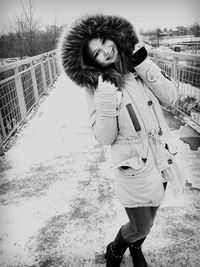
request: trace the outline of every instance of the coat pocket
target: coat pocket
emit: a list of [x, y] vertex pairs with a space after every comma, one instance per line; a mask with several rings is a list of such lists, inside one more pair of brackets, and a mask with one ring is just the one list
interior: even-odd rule
[[114, 167], [117, 168], [120, 172], [120, 173], [126, 176], [137, 176], [143, 174], [144, 170], [145, 171], [147, 164], [147, 158], [134, 157], [132, 158], [131, 158], [121, 162], [116, 166]]

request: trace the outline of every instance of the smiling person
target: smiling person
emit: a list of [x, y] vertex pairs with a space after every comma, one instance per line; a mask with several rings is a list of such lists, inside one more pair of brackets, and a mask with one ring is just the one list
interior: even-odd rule
[[138, 42], [138, 38], [133, 27], [127, 20], [120, 17], [107, 15], [91, 15], [76, 21], [69, 31], [65, 32], [60, 41], [60, 54], [63, 67], [68, 76], [79, 86], [86, 88], [86, 96], [88, 100], [90, 125], [96, 139], [101, 145], [110, 145], [114, 174], [114, 188], [119, 201], [126, 211], [129, 221], [120, 228], [114, 240], [107, 245], [105, 257], [107, 267], [118, 267], [127, 248], [129, 248], [133, 263], [135, 267], [143, 267], [148, 265], [142, 252], [141, 247], [151, 229], [158, 209], [162, 202], [167, 183], [169, 180], [177, 191], [181, 191], [185, 182], [185, 177], [177, 162], [177, 152], [171, 142], [172, 136], [162, 113], [161, 105], [169, 106], [174, 104], [177, 98], [177, 90], [175, 82], [168, 77], [160, 68], [151, 61], [144, 46]]
[[117, 47], [114, 41], [107, 39], [93, 38], [95, 39], [91, 39], [88, 43], [88, 50], [90, 54], [89, 56], [94, 59], [95, 62], [99, 65], [104, 67], [107, 66], [111, 64], [113, 64], [119, 60]]

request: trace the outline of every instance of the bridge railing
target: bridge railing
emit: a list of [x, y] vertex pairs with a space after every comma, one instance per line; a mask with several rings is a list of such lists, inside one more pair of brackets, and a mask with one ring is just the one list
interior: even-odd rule
[[170, 109], [173, 112], [190, 122], [194, 127], [197, 126], [197, 129], [200, 125], [200, 55], [196, 55], [176, 52], [160, 52], [152, 50], [149, 50], [148, 53], [152, 60], [163, 70], [172, 78], [177, 82], [178, 86], [178, 99], [175, 105], [175, 107]]
[[52, 84], [59, 75], [60, 71], [56, 56], [56, 50], [12, 63], [0, 66], [0, 154], [4, 153], [3, 152], [3, 145], [22, 122], [26, 117], [29, 112], [38, 101], [42, 95], [46, 92], [47, 88], [52, 85]]
[[[42, 95], [58, 76], [60, 72], [55, 51], [52, 51], [47, 53], [5, 65], [0, 67], [0, 154], [2, 153], [4, 144], [25, 118], [30, 110], [37, 102]], [[196, 55], [173, 52], [160, 52], [153, 50], [149, 50], [148, 52], [153, 61], [171, 77], [177, 82], [178, 86], [179, 96], [175, 106], [171, 111], [188, 118], [200, 127], [200, 56]]]

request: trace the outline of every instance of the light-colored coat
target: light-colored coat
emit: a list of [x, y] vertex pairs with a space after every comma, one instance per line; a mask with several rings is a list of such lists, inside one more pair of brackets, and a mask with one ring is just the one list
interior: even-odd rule
[[[125, 84], [121, 91], [113, 92], [110, 93], [111, 105], [113, 109], [113, 113], [109, 110], [107, 114], [105, 107], [102, 113], [102, 100], [103, 94], [97, 91], [93, 94], [86, 93], [88, 101], [91, 127], [95, 137], [101, 145], [111, 145], [111, 152], [115, 174], [115, 187], [119, 200], [123, 206], [127, 207], [150, 206], [159, 206], [163, 198], [164, 191], [162, 186], [163, 176], [173, 183], [176, 192], [181, 190], [185, 182], [185, 177], [180, 168], [177, 151], [173, 143], [173, 139], [162, 112], [161, 105], [169, 106], [174, 104], [177, 98], [177, 88], [175, 82], [163, 75], [159, 67], [155, 64], [147, 57], [144, 61], [135, 68], [136, 73], [130, 73], [125, 76]], [[136, 132], [126, 107], [127, 104], [131, 104], [139, 122], [141, 130]], [[109, 98], [104, 101], [109, 105]], [[131, 167], [125, 170], [123, 166]]]

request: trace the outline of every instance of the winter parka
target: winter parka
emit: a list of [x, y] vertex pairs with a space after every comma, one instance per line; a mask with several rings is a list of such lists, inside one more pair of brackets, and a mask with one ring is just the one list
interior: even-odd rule
[[[80, 86], [87, 88], [86, 95], [88, 101], [90, 124], [95, 137], [100, 144], [111, 146], [111, 154], [113, 162], [115, 189], [120, 202], [125, 207], [152, 206], [159, 206], [163, 198], [164, 191], [162, 186], [163, 178], [172, 182], [176, 192], [181, 190], [185, 182], [185, 177], [182, 171], [176, 148], [173, 144], [173, 139], [162, 112], [161, 105], [168, 106], [174, 104], [177, 98], [177, 90], [175, 82], [168, 77], [147, 55], [146, 49], [142, 47], [133, 55], [134, 46], [139, 41], [132, 26], [128, 21], [121, 18], [113, 16], [98, 15], [85, 18], [75, 23], [71, 30], [64, 34], [61, 45], [61, 56], [64, 69], [70, 78]], [[83, 52], [83, 47], [88, 40], [97, 37], [111, 39], [115, 41], [119, 50], [125, 55], [126, 64], [130, 65], [129, 72], [123, 75], [123, 84], [119, 86], [109, 73], [109, 69], [95, 69], [84, 63]], [[103, 79], [116, 85], [116, 91], [102, 92], [98, 90], [98, 77], [100, 74]]]

